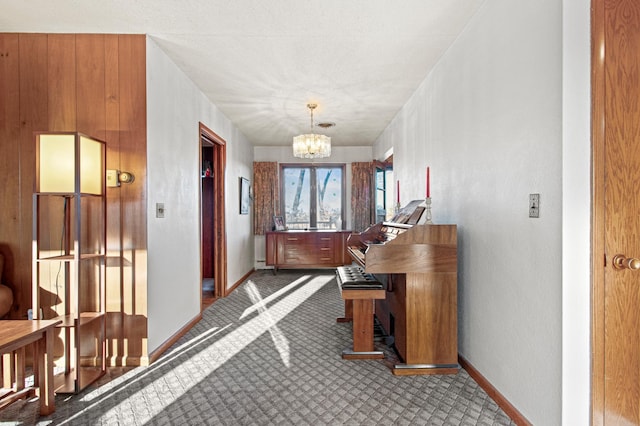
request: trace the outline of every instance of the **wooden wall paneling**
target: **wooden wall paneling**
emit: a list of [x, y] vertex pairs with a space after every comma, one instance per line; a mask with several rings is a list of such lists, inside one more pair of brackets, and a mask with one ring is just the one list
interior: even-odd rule
[[[108, 258], [106, 278], [107, 287], [106, 291], [107, 329], [106, 333], [107, 343], [107, 364], [113, 366], [125, 365], [124, 341], [125, 335], [122, 318], [124, 309], [122, 284], [123, 284], [123, 268], [130, 269], [124, 265], [122, 254], [122, 236], [121, 229], [123, 221], [122, 215], [121, 188], [107, 188], [107, 252]], [[105, 116], [105, 132], [107, 169], [120, 170], [120, 106], [119, 83], [119, 37], [115, 35], [105, 35], [104, 40]]]
[[[75, 39], [75, 45], [76, 59], [75, 63], [76, 83], [76, 117], [78, 131], [106, 142], [105, 89], [105, 73], [104, 36], [99, 34], [76, 34]], [[81, 292], [97, 303], [101, 300], [100, 295], [95, 293], [97, 287], [93, 285], [85, 285]], [[90, 227], [97, 226], [86, 219], [83, 223], [83, 232], [87, 235], [96, 235], [95, 230], [91, 232]]]
[[76, 61], [75, 36], [68, 34], [49, 34], [48, 39], [47, 70], [48, 92], [48, 127], [37, 130], [52, 131], [73, 131], [77, 130], [76, 109], [77, 96], [76, 91]]
[[123, 261], [131, 265], [123, 274], [124, 327], [127, 332], [127, 343], [126, 354], [127, 358], [139, 358], [141, 363], [148, 363], [147, 334], [147, 264], [146, 206], [147, 202], [146, 184], [146, 40], [144, 35], [119, 35], [119, 82], [120, 104], [120, 157], [122, 170], [133, 172], [136, 181], [121, 187], [122, 216], [128, 219], [122, 223], [123, 253]]
[[[0, 164], [16, 168], [16, 173], [6, 176], [17, 181], [12, 185], [6, 185], [0, 196], [5, 207], [0, 215], [4, 223], [13, 224], [0, 230], [0, 249], [7, 255], [6, 273], [16, 291], [16, 318], [23, 318], [31, 304], [31, 286], [32, 195], [34, 190], [35, 147], [34, 131], [78, 130], [105, 140], [107, 144], [107, 168], [131, 171], [136, 177], [134, 184], [107, 190], [108, 311], [113, 314], [109, 321], [110, 353], [129, 365], [143, 361], [147, 358], [146, 208], [146, 38], [139, 35], [0, 34], [0, 55], [7, 51], [10, 55], [0, 56], [1, 95], [0, 116], [3, 121], [0, 130]], [[59, 236], [51, 239], [51, 246], [59, 245]]]
[[103, 35], [88, 34], [77, 34], [75, 46], [77, 60], [75, 64], [77, 80], [76, 88], [77, 96], [77, 130], [106, 142], [105, 61], [105, 41]]
[[[77, 126], [76, 113], [77, 94], [76, 89], [76, 63], [75, 36], [71, 34], [48, 34], [47, 39], [47, 62], [46, 66], [47, 84], [47, 125], [43, 128], [33, 129], [40, 131], [75, 131]], [[45, 219], [42, 229], [47, 231], [49, 235], [41, 233], [39, 238], [43, 247], [48, 247], [52, 250], [62, 249], [60, 242], [64, 219], [63, 208], [48, 208], [47, 214], [43, 215]], [[40, 297], [47, 297], [51, 301], [51, 305], [71, 303], [71, 295], [61, 290], [60, 283], [65, 281], [61, 277], [57, 279], [52, 278], [48, 285], [48, 295], [44, 294]], [[54, 316], [64, 313], [62, 309], [58, 309]], [[49, 271], [48, 276], [52, 277], [58, 276]], [[75, 212], [75, 207], [71, 205], [71, 211]], [[73, 231], [70, 238], [74, 238]], [[62, 270], [68, 271], [67, 267]], [[74, 219], [72, 214], [72, 224]]]
[[20, 194], [17, 201], [21, 215], [19, 219], [20, 239], [18, 251], [14, 253], [16, 277], [18, 313], [20, 317], [26, 318], [27, 311], [31, 306], [32, 283], [31, 278], [31, 269], [32, 213], [32, 203], [34, 188], [35, 150], [34, 131], [48, 129], [48, 39], [46, 34], [19, 34], [19, 60], [20, 66], [19, 99], [15, 107], [19, 109], [20, 136], [19, 141], [20, 149], [18, 166], [20, 183]]
[[[20, 202], [20, 177], [18, 165], [20, 156], [20, 133], [18, 101], [19, 97], [19, 39], [17, 34], [0, 34], [0, 170], [5, 171], [3, 178], [4, 182], [0, 189], [0, 222], [4, 226], [0, 226], [0, 252], [4, 257], [4, 266], [1, 279], [3, 283], [9, 285], [17, 295], [18, 282], [16, 278], [15, 256], [20, 250], [21, 221]], [[19, 313], [16, 309], [10, 313], [10, 318], [19, 318]]]

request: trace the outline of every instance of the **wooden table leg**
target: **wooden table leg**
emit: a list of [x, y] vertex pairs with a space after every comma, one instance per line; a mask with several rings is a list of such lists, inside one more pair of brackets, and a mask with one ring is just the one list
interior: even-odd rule
[[[38, 356], [37, 363], [39, 372], [39, 388], [40, 410], [40, 415], [49, 415], [55, 411], [55, 400], [53, 374], [53, 368], [54, 364], [53, 357], [54, 328], [48, 328], [41, 339], [37, 342], [38, 350]], [[34, 364], [37, 362], [34, 360]]]
[[16, 350], [15, 354], [16, 368], [16, 378], [15, 376], [16, 384], [16, 391], [19, 391], [25, 388], [26, 368], [26, 352], [24, 346]]
[[13, 384], [15, 379], [15, 353], [11, 352], [2, 355], [2, 388], [13, 388]]

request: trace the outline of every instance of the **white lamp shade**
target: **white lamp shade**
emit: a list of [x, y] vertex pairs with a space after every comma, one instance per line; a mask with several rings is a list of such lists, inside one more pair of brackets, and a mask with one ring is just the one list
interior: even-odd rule
[[331, 138], [325, 135], [307, 134], [303, 134], [293, 138], [293, 156], [300, 158], [306, 158], [310, 159], [315, 158], [323, 158], [331, 156]]
[[104, 171], [102, 169], [102, 152], [103, 144], [93, 139], [81, 135], [80, 140], [80, 189], [81, 193], [98, 194], [102, 193]]
[[[38, 144], [38, 174], [37, 191], [44, 193], [73, 193], [78, 192], [90, 194], [103, 194], [103, 185], [104, 143], [100, 141], [75, 133], [61, 134], [48, 134], [44, 133], [37, 136]], [[75, 188], [77, 183], [80, 188]]]

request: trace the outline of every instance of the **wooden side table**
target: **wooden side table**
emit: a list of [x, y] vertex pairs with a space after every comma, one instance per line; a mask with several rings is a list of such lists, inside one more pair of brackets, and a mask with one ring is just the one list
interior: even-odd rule
[[[53, 372], [54, 363], [53, 356], [53, 344], [55, 327], [62, 322], [58, 320], [0, 320], [0, 355], [2, 355], [2, 379], [4, 392], [0, 398], [0, 408], [4, 407], [17, 399], [29, 396], [35, 392], [40, 398], [40, 415], [49, 415], [55, 411]], [[34, 387], [25, 387], [25, 346], [34, 343], [34, 364], [33, 368], [34, 380]]]

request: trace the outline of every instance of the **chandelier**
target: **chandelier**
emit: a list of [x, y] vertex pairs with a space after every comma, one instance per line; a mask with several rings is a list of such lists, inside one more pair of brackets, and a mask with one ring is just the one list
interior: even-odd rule
[[331, 154], [331, 138], [324, 135], [318, 135], [313, 133], [313, 111], [317, 106], [317, 104], [307, 104], [307, 106], [310, 110], [311, 120], [311, 133], [298, 135], [293, 138], [293, 153], [294, 157], [311, 159], [329, 157]]

